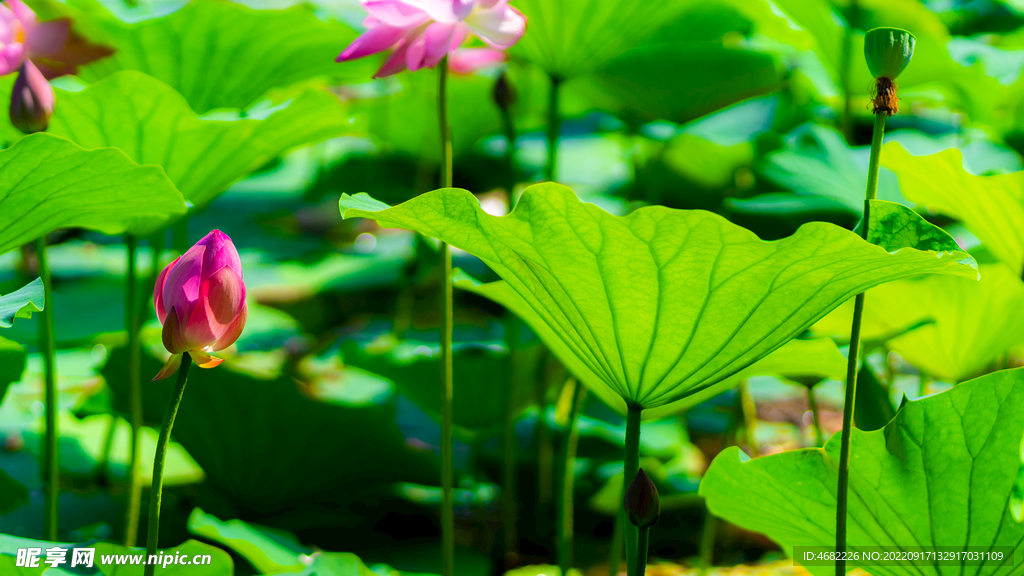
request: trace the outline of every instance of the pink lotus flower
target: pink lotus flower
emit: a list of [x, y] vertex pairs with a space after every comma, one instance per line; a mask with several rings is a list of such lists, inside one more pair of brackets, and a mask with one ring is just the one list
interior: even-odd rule
[[108, 48], [88, 44], [70, 31], [70, 20], [62, 19], [39, 23], [35, 13], [20, 0], [7, 0], [6, 5], [0, 4], [0, 75], [5, 75], [18, 71], [19, 75], [12, 97], [10, 112], [11, 121], [17, 128], [27, 133], [45, 130], [54, 107], [54, 93], [47, 80], [63, 75], [75, 73], [76, 67], [111, 53]]
[[219, 230], [214, 230], [180, 257], [166, 266], [158, 277], [154, 290], [154, 304], [159, 319], [163, 326], [163, 344], [172, 355], [153, 381], [165, 378], [178, 371], [183, 355], [186, 351], [201, 368], [213, 368], [223, 361], [212, 356], [208, 352], [222, 350], [235, 342], [243, 330], [247, 318], [246, 293], [239, 256], [230, 238]]
[[[499, 50], [507, 49], [516, 43], [525, 33], [526, 19], [519, 11], [508, 5], [508, 0], [361, 0], [369, 15], [363, 23], [368, 29], [345, 49], [336, 60], [340, 62], [357, 59], [389, 49], [394, 49], [375, 77], [389, 76], [406, 69], [413, 70], [437, 65], [443, 57], [461, 46], [471, 32], [490, 47]], [[489, 65], [493, 64], [494, 55], [490, 55]]]
[[471, 74], [480, 70], [502, 64], [508, 60], [505, 51], [486, 48], [460, 48], [449, 54], [449, 69], [458, 74]]

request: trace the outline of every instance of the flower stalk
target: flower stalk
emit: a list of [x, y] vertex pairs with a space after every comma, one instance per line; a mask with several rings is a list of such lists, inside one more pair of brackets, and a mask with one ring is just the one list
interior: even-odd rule
[[574, 504], [573, 500], [575, 459], [578, 445], [578, 431], [576, 423], [586, 397], [586, 388], [574, 379], [569, 381], [574, 389], [569, 412], [563, 434], [558, 461], [559, 465], [558, 478], [559, 488], [556, 494], [556, 547], [558, 563], [562, 575], [566, 575], [572, 566], [574, 541]]
[[140, 374], [140, 304], [138, 296], [137, 255], [138, 238], [128, 233], [125, 237], [127, 253], [126, 307], [126, 328], [128, 335], [128, 371], [127, 375], [129, 410], [129, 415], [131, 427], [130, 458], [128, 474], [128, 500], [126, 508], [123, 544], [127, 547], [134, 547], [137, 537], [141, 499], [141, 472], [140, 468], [141, 434], [143, 422]]
[[36, 253], [38, 264], [38, 272], [43, 284], [45, 305], [39, 320], [39, 343], [44, 362], [45, 408], [44, 484], [45, 488], [44, 515], [44, 539], [52, 542], [57, 540], [58, 528], [58, 502], [60, 489], [58, 408], [56, 377], [55, 342], [55, 323], [53, 307], [51, 275], [46, 256], [47, 239], [44, 234], [36, 240]]
[[[625, 437], [623, 483], [624, 489], [630, 485], [639, 471], [640, 426], [642, 409], [639, 405], [630, 404], [627, 411]], [[630, 522], [625, 522], [624, 529], [627, 569], [628, 576], [642, 576], [643, 572], [637, 572], [639, 551], [639, 528]], [[646, 566], [646, 555], [645, 553], [644, 564]]]
[[[176, 384], [167, 407], [157, 444], [153, 469], [147, 541], [147, 558], [157, 554], [162, 494], [164, 467], [167, 449], [171, 433], [183, 395], [192, 361], [190, 353], [184, 352], [178, 372]], [[146, 564], [144, 576], [153, 576], [156, 564]]]
[[[442, 431], [441, 436], [442, 474], [442, 516], [441, 520], [442, 536], [442, 576], [452, 576], [454, 569], [453, 449], [453, 428], [452, 413], [453, 379], [452, 337], [453, 329], [453, 297], [451, 277], [451, 257], [448, 244], [441, 242], [439, 253], [441, 274], [441, 393], [442, 397], [441, 406]], [[438, 115], [441, 144], [441, 188], [452, 188], [452, 145], [448, 113], [447, 92], [448, 56], [444, 56], [438, 67]]]
[[559, 78], [551, 75], [550, 82], [547, 127], [547, 138], [548, 156], [546, 168], [546, 179], [552, 182], [556, 181], [557, 159], [557, 148], [561, 125], [561, 118], [559, 112], [560, 88], [563, 81]]

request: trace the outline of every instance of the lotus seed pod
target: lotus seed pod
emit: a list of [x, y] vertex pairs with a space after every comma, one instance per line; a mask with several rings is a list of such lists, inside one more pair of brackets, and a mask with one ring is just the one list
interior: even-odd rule
[[908, 65], [913, 55], [916, 39], [910, 32], [895, 28], [875, 28], [866, 33], [864, 46], [866, 62], [870, 72], [876, 79], [887, 78], [894, 80]]
[[624, 508], [628, 518], [632, 524], [640, 528], [648, 528], [657, 523], [660, 515], [660, 498], [656, 487], [643, 470], [640, 469], [633, 481], [626, 490], [624, 496]]

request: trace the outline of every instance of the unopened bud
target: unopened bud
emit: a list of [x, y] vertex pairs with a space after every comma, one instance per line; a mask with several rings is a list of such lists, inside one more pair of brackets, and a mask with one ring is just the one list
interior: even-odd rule
[[516, 104], [518, 95], [508, 79], [507, 74], [503, 71], [499, 76], [493, 88], [492, 94], [495, 102], [499, 108], [506, 110], [512, 107]]
[[624, 496], [624, 510], [631, 523], [640, 528], [649, 528], [658, 522], [660, 514], [660, 498], [656, 487], [641, 468], [633, 481], [625, 491]]
[[866, 33], [864, 46], [866, 62], [870, 72], [877, 79], [886, 78], [894, 81], [909, 63], [913, 55], [916, 39], [910, 32], [895, 28], [875, 28]]
[[11, 123], [22, 132], [29, 134], [46, 130], [54, 109], [55, 97], [52, 87], [40, 71], [29, 60], [25, 60], [21, 67], [12, 92], [9, 113]]

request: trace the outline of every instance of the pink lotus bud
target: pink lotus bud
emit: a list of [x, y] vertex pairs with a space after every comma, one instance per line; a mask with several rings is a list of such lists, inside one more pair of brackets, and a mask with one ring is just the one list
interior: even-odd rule
[[163, 379], [173, 374], [179, 368], [183, 353], [187, 352], [200, 367], [209, 368], [217, 366], [222, 360], [211, 356], [208, 352], [222, 350], [235, 342], [243, 330], [247, 318], [246, 293], [239, 256], [230, 238], [219, 230], [214, 230], [198, 242], [183, 255], [166, 266], [158, 277], [154, 289], [154, 304], [159, 319], [163, 325], [163, 344], [172, 355], [154, 380]]
[[54, 109], [55, 97], [52, 87], [37, 67], [30, 60], [25, 60], [21, 66], [12, 91], [9, 112], [11, 123], [22, 132], [29, 134], [46, 130]]

